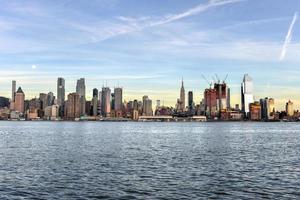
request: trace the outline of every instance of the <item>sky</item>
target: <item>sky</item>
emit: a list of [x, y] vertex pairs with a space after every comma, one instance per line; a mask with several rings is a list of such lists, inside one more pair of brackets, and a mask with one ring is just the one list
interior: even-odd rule
[[0, 0], [0, 96], [11, 96], [11, 80], [17, 80], [17, 86], [21, 86], [27, 98], [38, 96], [40, 92], [56, 92], [56, 77], [64, 77], [66, 81], [66, 93], [75, 92], [76, 80], [82, 77], [86, 79], [87, 98], [92, 97], [92, 89], [107, 85], [111, 87], [122, 86], [125, 100], [141, 99], [143, 95], [147, 95], [154, 101], [159, 99], [166, 105], [174, 106], [179, 95], [182, 76], [184, 80], [186, 93], [193, 90], [196, 104], [202, 99], [204, 89], [210, 86], [202, 77], [202, 73], [210, 82], [217, 75], [222, 81], [228, 73], [227, 83], [231, 90], [232, 104], [240, 103], [240, 85], [244, 74], [248, 73], [253, 78], [255, 99], [274, 97], [277, 109], [283, 109], [286, 102], [290, 99], [300, 108], [300, 21], [297, 16], [300, 11], [300, 1], [294, 0], [153, 0], [28, 0]]

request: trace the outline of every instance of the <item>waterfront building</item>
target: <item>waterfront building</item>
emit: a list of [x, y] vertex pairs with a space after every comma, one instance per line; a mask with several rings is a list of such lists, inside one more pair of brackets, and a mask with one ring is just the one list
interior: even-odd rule
[[15, 100], [16, 85], [16, 81], [14, 80], [12, 81], [12, 85], [11, 98], [11, 102], [14, 102]]
[[185, 109], [185, 91], [183, 79], [182, 78], [180, 93], [180, 97], [181, 98], [177, 99], [177, 110], [182, 111], [186, 110]]
[[215, 89], [211, 89], [205, 89], [204, 94], [204, 99], [205, 115], [209, 118], [213, 119], [213, 118], [217, 117], [217, 91]]
[[227, 109], [228, 105], [228, 98], [227, 93], [228, 89], [226, 83], [215, 83], [214, 86], [214, 88], [216, 92], [217, 107], [217, 111], [220, 116], [220, 114], [221, 112]]
[[0, 97], [0, 108], [8, 107], [7, 108], [9, 107], [9, 99], [4, 97]]
[[193, 110], [194, 108], [193, 93], [194, 92], [190, 91], [188, 93], [188, 107], [189, 111]]
[[68, 95], [68, 99], [66, 103], [66, 111], [65, 115], [68, 120], [73, 120], [80, 117], [81, 113], [80, 105], [81, 105], [79, 94], [75, 93], [71, 93]]
[[226, 102], [227, 105], [227, 110], [231, 110], [231, 100], [230, 89], [231, 88], [227, 87], [227, 99], [226, 97], [227, 103]]
[[123, 92], [122, 88], [116, 87], [118, 88], [114, 88], [114, 110], [117, 112], [122, 111], [123, 103], [122, 105], [123, 101]]
[[109, 117], [111, 112], [111, 91], [109, 87], [104, 87], [102, 88], [101, 97], [102, 95], [101, 103], [102, 105], [101, 106], [102, 116], [107, 117]]
[[57, 80], [57, 104], [59, 107], [59, 117], [61, 117], [61, 119], [64, 115], [65, 105], [65, 79], [60, 77]]
[[268, 110], [267, 117], [268, 115], [268, 120], [274, 120], [275, 114], [275, 100], [273, 98], [269, 98], [268, 101]]
[[243, 81], [241, 85], [241, 99], [242, 113], [243, 111], [246, 117], [247, 117], [249, 113], [249, 105], [254, 102], [253, 91], [253, 81], [251, 77], [247, 74], [245, 74], [243, 80]]
[[290, 117], [294, 116], [294, 109], [293, 102], [292, 102], [289, 100], [286, 104], [286, 113], [288, 117]]
[[145, 95], [144, 97], [143, 95], [143, 116], [153, 116], [152, 104], [152, 100], [150, 99], [149, 98], [149, 97]]
[[24, 105], [25, 99], [25, 95], [20, 86], [15, 94], [14, 110], [20, 112], [20, 113], [24, 113], [25, 111], [25, 103]]
[[63, 106], [63, 105], [65, 101], [65, 79], [60, 77], [59, 77], [57, 81], [57, 103], [59, 106]]
[[261, 111], [261, 118], [265, 120], [274, 120], [275, 118], [275, 102], [273, 98], [269, 98], [267, 97], [263, 99], [260, 99]]
[[46, 101], [46, 106], [50, 106], [54, 105], [55, 101], [55, 97], [53, 93], [54, 92], [50, 92], [47, 94]]
[[76, 92], [79, 96], [80, 106], [80, 113], [81, 115], [85, 115], [86, 114], [85, 111], [86, 109], [85, 108], [86, 96], [85, 98], [86, 92], [85, 80], [84, 78], [80, 78], [78, 81], [77, 79]]
[[258, 121], [261, 120], [261, 107], [260, 102], [253, 102], [255, 103], [250, 103], [249, 109], [250, 113], [250, 120], [254, 121]]
[[161, 101], [160, 100], [156, 100], [156, 110], [158, 110], [161, 106]]
[[92, 114], [93, 116], [97, 116], [98, 114], [98, 101], [99, 103], [98, 99], [98, 95], [99, 93], [97, 88], [94, 88], [93, 91], [93, 96], [91, 104], [92, 110]]
[[57, 105], [47, 106], [45, 109], [45, 113], [44, 118], [47, 120], [57, 120], [59, 116], [59, 105], [55, 104]]
[[41, 103], [41, 107], [39, 107], [43, 110], [48, 106], [47, 99], [47, 94], [44, 93], [40, 93], [39, 95], [39, 99]]

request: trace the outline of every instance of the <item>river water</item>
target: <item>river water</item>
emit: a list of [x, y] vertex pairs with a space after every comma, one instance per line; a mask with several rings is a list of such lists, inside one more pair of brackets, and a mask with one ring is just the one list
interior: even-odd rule
[[0, 121], [0, 199], [205, 199], [209, 198], [226, 199], [258, 199], [262, 198], [279, 199], [300, 199], [300, 123], [254, 123], [250, 122], [216, 123], [161, 123], [107, 122], [10, 122]]

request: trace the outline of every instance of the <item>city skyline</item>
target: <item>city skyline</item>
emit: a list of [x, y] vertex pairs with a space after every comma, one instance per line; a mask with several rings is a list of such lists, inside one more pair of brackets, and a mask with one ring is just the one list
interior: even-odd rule
[[179, 95], [177, 90], [183, 75], [186, 91], [193, 91], [195, 102], [200, 102], [204, 90], [209, 85], [200, 77], [203, 73], [208, 79], [216, 73], [222, 78], [229, 73], [228, 84], [230, 88], [232, 104], [240, 103], [240, 89], [241, 77], [247, 73], [252, 76], [254, 83], [254, 96], [256, 100], [267, 96], [275, 99], [276, 109], [283, 110], [287, 101], [291, 99], [298, 110], [300, 103], [300, 95], [298, 86], [299, 68], [299, 36], [300, 29], [297, 13], [299, 12], [300, 2], [279, 0], [275, 2], [267, 0], [262, 3], [257, 0], [225, 0], [213, 1], [203, 0], [151, 2], [131, 1], [131, 7], [126, 1], [108, 0], [99, 1], [76, 1], [76, 3], [69, 1], [1, 1], [0, 16], [0, 66], [1, 70], [0, 81], [0, 95], [10, 97], [11, 80], [16, 80], [26, 94], [26, 98], [33, 98], [41, 92], [55, 92], [57, 86], [55, 81], [57, 77], [64, 77], [66, 81], [66, 95], [75, 91], [76, 80], [82, 77], [86, 78], [86, 96], [91, 100], [93, 88], [100, 88], [107, 83], [112, 88], [119, 85], [124, 87], [124, 99], [140, 99], [144, 95], [148, 95], [153, 101], [159, 99], [167, 105], [174, 106]]

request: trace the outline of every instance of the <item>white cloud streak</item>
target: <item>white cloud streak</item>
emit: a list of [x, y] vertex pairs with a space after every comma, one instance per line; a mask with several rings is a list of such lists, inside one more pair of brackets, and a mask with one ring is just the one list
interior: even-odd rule
[[82, 31], [87, 32], [93, 35], [92, 40], [93, 42], [97, 42], [109, 39], [120, 35], [127, 34], [134, 32], [141, 31], [144, 29], [148, 28], [162, 25], [177, 21], [185, 18], [199, 14], [208, 10], [215, 7], [218, 7], [241, 2], [247, 0], [221, 0], [215, 1], [209, 1], [205, 4], [200, 4], [192, 8], [180, 13], [174, 14], [170, 14], [159, 17], [148, 16], [136, 18], [121, 16], [117, 17], [117, 19], [123, 22], [126, 22], [126, 24], [113, 24], [113, 26], [106, 25], [107, 29], [103, 31], [103, 29], [97, 26], [85, 25], [74, 23], [72, 26]]
[[290, 25], [286, 36], [285, 39], [282, 49], [279, 59], [281, 61], [283, 61], [285, 59], [287, 50], [288, 47], [291, 42], [293, 35], [293, 29], [298, 17], [298, 13], [295, 13], [293, 17], [292, 21]]

